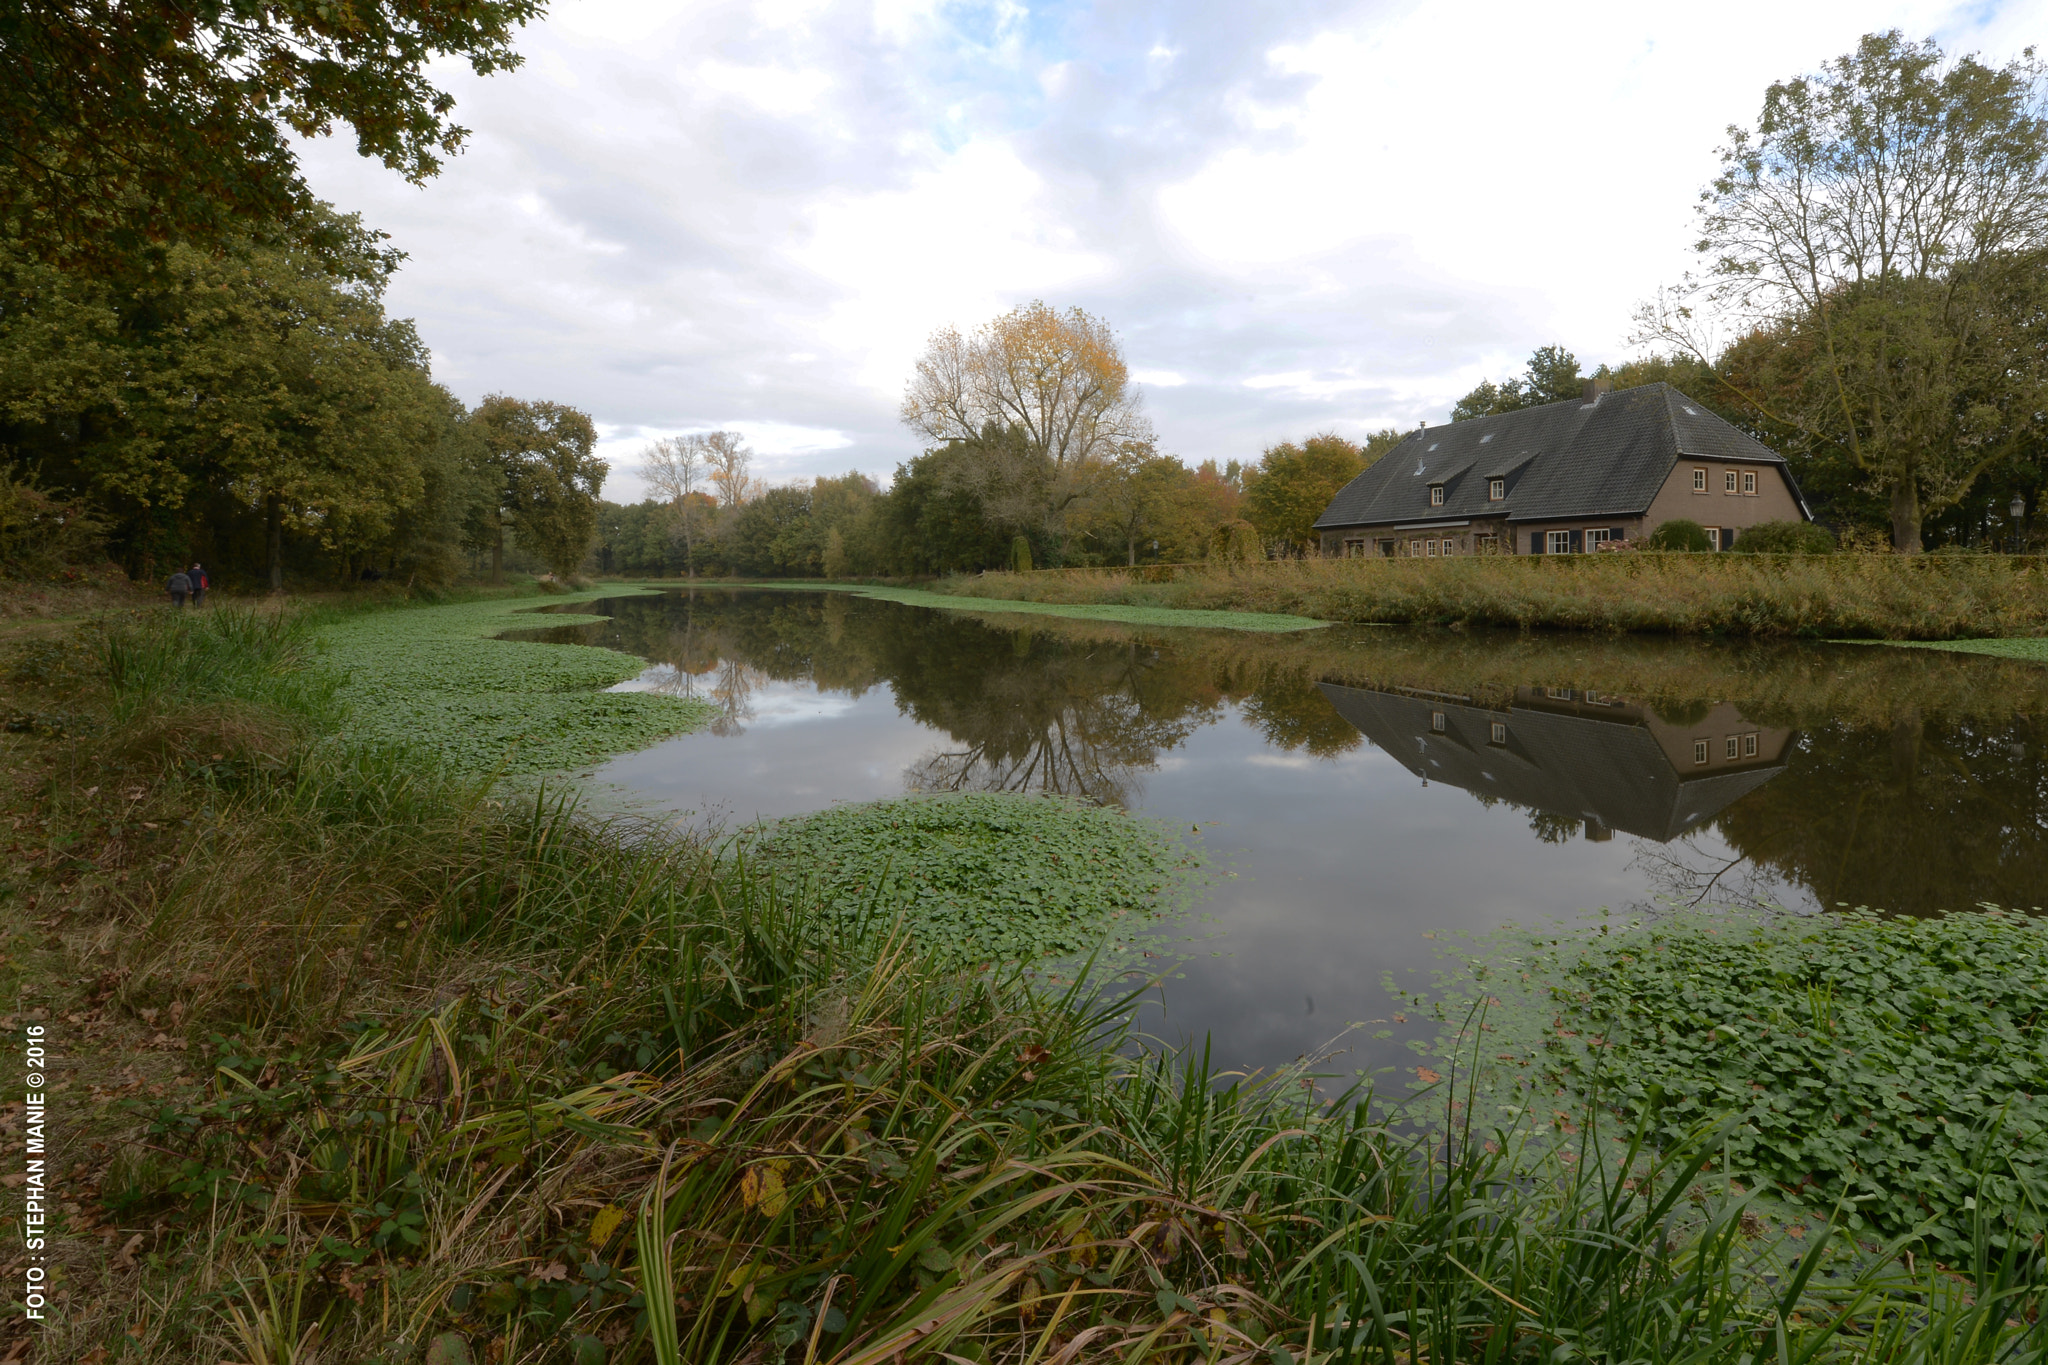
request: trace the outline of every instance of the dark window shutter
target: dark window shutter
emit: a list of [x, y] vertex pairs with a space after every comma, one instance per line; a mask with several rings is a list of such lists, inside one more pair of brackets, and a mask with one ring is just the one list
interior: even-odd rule
[[1570, 532], [1570, 548], [1573, 553], [1583, 553], [1583, 531], [1575, 529]]
[[1544, 533], [1539, 531], [1530, 533], [1530, 554], [1542, 554]]
[[1617, 541], [1621, 541], [1626, 539], [1625, 528], [1616, 527], [1610, 529], [1609, 534], [1611, 539]]

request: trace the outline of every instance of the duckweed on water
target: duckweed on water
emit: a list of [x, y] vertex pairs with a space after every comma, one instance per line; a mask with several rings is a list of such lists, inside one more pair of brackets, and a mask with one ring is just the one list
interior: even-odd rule
[[1122, 921], [1132, 926], [1188, 882], [1198, 862], [1195, 852], [1153, 821], [1059, 797], [993, 793], [927, 795], [839, 808], [781, 821], [765, 830], [757, 851], [776, 865], [813, 880], [822, 906], [852, 916], [880, 903], [901, 914], [918, 950], [961, 963], [1085, 955], [1096, 950]]
[[[461, 772], [539, 773], [571, 767], [695, 729], [716, 714], [708, 703], [647, 693], [610, 693], [600, 690], [643, 672], [645, 662], [613, 650], [491, 638], [514, 628], [600, 622], [604, 617], [584, 615], [521, 616], [535, 604], [530, 598], [381, 611], [349, 617], [319, 630], [327, 664], [346, 675], [339, 696], [349, 707], [348, 737], [428, 751]], [[613, 588], [602, 596], [634, 591]]]
[[1484, 1052], [1507, 1063], [1537, 1095], [1597, 1096], [1635, 1118], [1649, 1112], [1653, 1130], [1674, 1145], [1704, 1121], [1736, 1115], [1725, 1156], [1729, 1168], [1793, 1204], [1822, 1212], [1853, 1199], [1850, 1224], [1891, 1238], [1930, 1222], [1932, 1246], [1951, 1259], [1967, 1255], [1978, 1208], [1989, 1212], [1994, 1246], [2041, 1234], [2048, 1184], [2048, 922], [1989, 908], [1930, 920], [1888, 919], [1862, 912], [1767, 922], [1699, 916], [1642, 924], [1603, 934], [1520, 939], [1476, 968], [1483, 988], [1512, 999], [1518, 978], [1532, 994], [1493, 1017]]

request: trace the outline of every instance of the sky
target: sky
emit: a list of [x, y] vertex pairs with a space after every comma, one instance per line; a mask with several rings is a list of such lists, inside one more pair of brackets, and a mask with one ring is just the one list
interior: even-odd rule
[[2048, 35], [2048, 1], [1726, 0], [1708, 9], [1671, 5], [1198, 0], [1106, 3], [560, 0], [519, 38], [523, 68], [480, 80], [458, 63], [435, 69], [472, 141], [438, 176], [418, 188], [355, 153], [346, 135], [308, 143], [303, 158], [315, 191], [382, 230], [409, 256], [386, 306], [417, 321], [439, 378], [469, 403], [496, 392], [574, 404], [597, 420], [612, 500], [640, 498], [639, 453], [654, 437], [731, 428], [757, 451], [756, 472], [779, 484], [861, 469], [882, 482], [923, 443], [896, 415], [915, 360], [935, 328], [975, 326], [1033, 299], [1090, 310], [1116, 328], [1164, 450], [1188, 461], [1250, 459], [1278, 441], [1438, 422], [1474, 383], [1517, 373], [1534, 347], [1558, 342], [1592, 366], [1629, 358], [1634, 310], [1694, 265], [1695, 209], [1732, 124], [1753, 125], [1767, 86], [1850, 50], [1862, 33], [1891, 27], [2002, 63]]

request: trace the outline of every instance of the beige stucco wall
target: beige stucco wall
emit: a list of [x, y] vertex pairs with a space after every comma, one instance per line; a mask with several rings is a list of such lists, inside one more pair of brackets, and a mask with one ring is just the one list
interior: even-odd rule
[[[1703, 526], [1741, 529], [1770, 521], [1805, 521], [1779, 466], [1690, 459], [1682, 457], [1653, 501], [1643, 521], [1646, 534], [1667, 521], [1682, 518], [1696, 521]], [[1752, 495], [1724, 492], [1725, 473], [1735, 471], [1739, 489], [1741, 472], [1749, 471], [1757, 473], [1758, 492]], [[1708, 489], [1703, 494], [1692, 489], [1693, 470], [1706, 469]]]

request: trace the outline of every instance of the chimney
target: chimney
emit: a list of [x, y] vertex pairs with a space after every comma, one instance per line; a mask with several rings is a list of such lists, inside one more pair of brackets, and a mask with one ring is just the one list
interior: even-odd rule
[[1596, 402], [1598, 396], [1612, 391], [1612, 380], [1606, 377], [1590, 378], [1582, 380], [1582, 395], [1584, 403], [1591, 404]]

